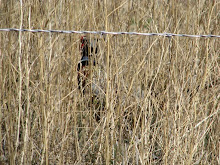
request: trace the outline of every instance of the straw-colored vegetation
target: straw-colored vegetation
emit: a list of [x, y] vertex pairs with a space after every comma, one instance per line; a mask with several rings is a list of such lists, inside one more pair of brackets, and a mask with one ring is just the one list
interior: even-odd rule
[[[97, 45], [99, 49], [96, 57], [97, 65], [92, 68], [88, 83], [88, 91], [84, 95], [78, 90], [77, 81], [77, 64], [81, 57], [79, 47], [81, 34], [69, 34], [14, 32], [0, 32], [0, 141], [0, 164], [128, 164], [220, 164], [220, 116], [219, 112], [220, 106], [220, 43], [218, 38], [197, 38], [144, 36], [114, 35], [103, 36], [97, 35], [86, 35], [92, 39], [98, 38]], [[41, 0], [0, 0], [0, 28], [52, 29], [75, 30], [92, 30], [154, 32], [163, 32], [193, 34], [220, 34], [220, 2], [215, 0], [168, 0], [164, 1], [158, 0], [117, 0], [113, 1], [91, 0]], [[98, 89], [98, 95], [90, 87], [90, 83], [95, 83]]]

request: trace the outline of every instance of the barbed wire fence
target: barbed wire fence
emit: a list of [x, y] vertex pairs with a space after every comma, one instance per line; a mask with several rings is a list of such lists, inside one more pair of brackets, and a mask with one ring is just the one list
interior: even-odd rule
[[22, 29], [10, 28], [6, 28], [4, 29], [0, 29], [0, 31], [11, 32], [24, 32], [41, 33], [57, 33], [74, 34], [95, 34], [104, 35], [108, 34], [113, 35], [133, 35], [150, 36], [156, 36], [173, 37], [183, 37], [200, 38], [220, 38], [220, 35], [211, 35], [213, 34], [205, 35], [199, 35], [183, 34], [165, 33], [149, 33], [131, 32], [117, 32], [99, 31], [83, 31], [65, 30], [52, 30], [34, 29]]

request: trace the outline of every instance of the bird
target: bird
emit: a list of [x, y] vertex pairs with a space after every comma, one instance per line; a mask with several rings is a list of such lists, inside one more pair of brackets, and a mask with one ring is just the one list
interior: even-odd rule
[[[94, 117], [97, 122], [99, 122], [101, 118], [101, 112], [105, 106], [105, 102], [102, 100], [101, 93], [103, 93], [103, 92], [97, 84], [98, 84], [97, 80], [93, 80], [96, 79], [94, 75], [92, 75], [92, 80], [88, 81], [88, 80], [90, 77], [90, 69], [92, 69], [98, 64], [95, 60], [98, 50], [98, 47], [96, 43], [98, 41], [97, 39], [91, 40], [87, 40], [89, 39], [85, 36], [82, 36], [80, 40], [80, 52], [81, 58], [79, 62], [77, 67], [78, 75], [77, 79], [78, 81], [78, 87], [80, 91], [83, 96], [85, 96], [89, 93], [87, 93], [88, 89], [92, 89], [90, 104], [95, 110]], [[91, 88], [88, 87], [92, 86], [91, 87]]]
[[96, 61], [94, 60], [92, 63], [90, 62], [92, 58], [93, 54], [97, 54], [98, 50], [98, 47], [94, 47], [94, 44], [91, 42], [89, 42], [86, 36], [82, 36], [80, 40], [81, 43], [80, 48], [81, 55], [81, 59], [78, 63], [77, 69], [78, 73], [77, 79], [78, 81], [78, 87], [80, 91], [81, 89], [84, 94], [85, 92], [85, 88], [87, 85], [87, 79], [88, 81], [90, 71], [89, 70], [89, 65], [92, 64], [93, 64], [94, 67], [96, 65]]

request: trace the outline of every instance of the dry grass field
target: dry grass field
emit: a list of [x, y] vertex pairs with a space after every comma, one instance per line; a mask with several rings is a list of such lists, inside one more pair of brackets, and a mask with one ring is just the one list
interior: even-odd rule
[[[77, 74], [77, 64], [81, 57], [80, 49], [80, 34], [39, 33], [21, 32], [0, 32], [0, 164], [47, 164], [111, 164], [115, 165], [140, 164], [190, 164], [216, 165], [220, 163], [220, 38], [202, 38], [143, 36], [127, 35], [104, 35], [86, 34], [89, 40], [97, 40], [98, 53], [94, 57], [97, 63], [95, 66], [90, 66], [90, 76], [88, 77], [87, 90], [84, 94], [78, 89]], [[134, 1], [130, 0], [83, 0], [0, 0], [0, 28], [48, 29], [61, 30], [121, 31], [154, 33], [205, 34], [220, 35], [220, 2], [216, 0], [138, 0]], [[94, 92], [91, 84], [95, 84], [98, 91]]]

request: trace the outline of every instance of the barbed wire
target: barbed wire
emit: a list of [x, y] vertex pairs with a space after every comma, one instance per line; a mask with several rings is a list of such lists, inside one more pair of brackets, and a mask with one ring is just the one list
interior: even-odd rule
[[178, 37], [184, 37], [201, 38], [220, 38], [220, 35], [211, 35], [213, 34], [207, 35], [199, 35], [183, 34], [165, 33], [149, 33], [131, 32], [116, 32], [98, 31], [79, 31], [69, 30], [71, 31], [63, 30], [52, 30], [34, 29], [22, 29], [10, 28], [6, 28], [4, 29], [0, 29], [0, 31], [4, 31], [8, 32], [12, 31], [17, 32], [29, 32], [38, 33], [36, 32], [43, 33], [58, 33], [73, 34], [71, 33], [80, 34], [95, 34], [104, 35], [108, 34], [115, 35], [134, 35], [151, 36], [158, 36], [173, 37], [177, 36]]

